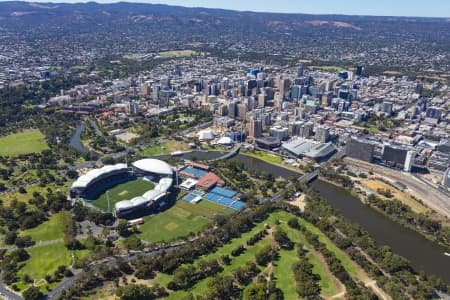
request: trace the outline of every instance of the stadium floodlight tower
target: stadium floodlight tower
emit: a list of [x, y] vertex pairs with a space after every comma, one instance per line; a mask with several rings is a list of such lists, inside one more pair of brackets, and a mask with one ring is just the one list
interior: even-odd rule
[[106, 192], [107, 202], [108, 208], [108, 212], [112, 211], [110, 209], [110, 192], [108, 189]]

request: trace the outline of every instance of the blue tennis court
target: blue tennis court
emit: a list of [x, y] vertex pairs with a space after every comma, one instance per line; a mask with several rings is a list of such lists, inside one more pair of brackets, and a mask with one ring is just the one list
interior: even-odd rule
[[183, 197], [183, 200], [187, 202], [190, 202], [196, 198], [196, 196], [191, 194], [187, 194], [187, 195]]
[[234, 199], [222, 196], [212, 193], [208, 193], [202, 197], [204, 197], [206, 199], [220, 204], [225, 206], [229, 206], [233, 203]]
[[195, 190], [190, 193], [196, 195], [200, 196], [204, 194], [202, 191]]
[[223, 187], [215, 186], [211, 191], [211, 193], [217, 194], [222, 196], [230, 198], [234, 197], [234, 196], [238, 193], [234, 191], [226, 188], [221, 188]]
[[204, 176], [208, 172], [201, 170], [189, 167], [187, 167], [182, 170], [183, 171], [194, 175], [196, 179], [198, 179]]
[[234, 209], [239, 210], [245, 206], [245, 203], [241, 201], [234, 201], [236, 202], [232, 203], [230, 207]]
[[245, 203], [231, 198], [212, 193], [208, 193], [202, 197], [205, 199], [216, 203], [225, 206], [232, 208], [236, 210], [239, 210], [245, 206]]

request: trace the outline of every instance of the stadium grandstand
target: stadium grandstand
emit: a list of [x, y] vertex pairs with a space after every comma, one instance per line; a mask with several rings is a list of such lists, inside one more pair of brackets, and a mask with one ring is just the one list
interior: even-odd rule
[[116, 185], [123, 182], [133, 179], [133, 175], [130, 171], [126, 164], [117, 164], [115, 165], [108, 165], [98, 169], [94, 169], [81, 176], [72, 184], [69, 194], [71, 199], [83, 198], [88, 199], [95, 195], [98, 195], [106, 189]]
[[128, 200], [120, 201], [116, 203], [114, 212], [117, 217], [122, 217], [142, 209], [153, 206], [154, 204], [161, 203], [167, 194], [173, 183], [173, 172], [172, 167], [163, 161], [155, 159], [143, 159], [135, 162], [129, 167], [125, 164], [120, 164], [105, 166], [99, 169], [92, 170], [81, 176], [72, 184], [69, 194], [71, 199], [78, 199], [91, 200], [95, 198], [106, 190], [121, 183], [139, 178], [143, 178], [155, 183], [155, 187], [142, 195]]

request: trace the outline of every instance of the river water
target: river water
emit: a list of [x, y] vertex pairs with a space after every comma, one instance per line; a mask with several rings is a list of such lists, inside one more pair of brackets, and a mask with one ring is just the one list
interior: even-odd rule
[[[338, 211], [349, 221], [360, 224], [375, 239], [378, 244], [390, 246], [394, 252], [408, 259], [415, 270], [419, 271], [423, 270], [428, 274], [435, 274], [450, 284], [450, 257], [444, 255], [445, 249], [437, 244], [430, 241], [419, 234], [398, 224], [371, 208], [365, 205], [345, 190], [329, 183], [317, 180], [312, 185], [314, 190], [322, 196]], [[275, 165], [270, 164], [258, 159], [240, 154], [233, 157], [242, 162], [249, 168], [261, 171], [269, 172], [276, 177], [287, 177], [290, 175], [299, 175], [298, 173]], [[196, 158], [200, 160], [207, 160], [219, 157], [224, 153], [211, 151], [207, 152], [195, 151], [193, 152], [184, 154], [183, 157], [189, 159]]]
[[75, 131], [71, 137], [69, 142], [69, 146], [80, 152], [87, 152], [90, 150], [82, 144], [81, 141], [80, 137], [82, 133], [85, 129], [85, 125], [80, 123], [81, 124], [78, 124], [75, 130]]

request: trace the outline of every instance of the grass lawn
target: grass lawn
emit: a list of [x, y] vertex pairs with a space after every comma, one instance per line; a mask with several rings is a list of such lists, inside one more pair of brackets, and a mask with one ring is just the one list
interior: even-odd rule
[[192, 214], [202, 216], [211, 219], [218, 214], [222, 214], [227, 215], [236, 212], [236, 210], [205, 200], [203, 200], [197, 204], [192, 204], [185, 201], [181, 201], [179, 200], [176, 205]]
[[[327, 271], [327, 267], [326, 263], [322, 258], [319, 253], [315, 252], [313, 246], [306, 240], [301, 232], [296, 230], [291, 229], [286, 223], [283, 223], [279, 226], [285, 231], [286, 231], [290, 239], [296, 243], [302, 243], [309, 251], [306, 256], [308, 260], [313, 266], [313, 273], [320, 276], [320, 280], [321, 294], [327, 297], [335, 295], [339, 292], [339, 288], [334, 280], [333, 276]], [[297, 246], [294, 253], [287, 253], [291, 255], [296, 255]], [[283, 279], [283, 274], [278, 278]], [[284, 221], [288, 219], [282, 218], [280, 219]], [[282, 285], [280, 282], [280, 289]], [[292, 288], [286, 290], [288, 291], [292, 289]]]
[[[268, 219], [263, 222], [257, 224], [250, 232], [244, 233], [241, 237], [233, 239], [227, 244], [219, 248], [214, 252], [201, 257], [194, 262], [196, 266], [200, 260], [206, 260], [217, 259], [224, 255], [229, 255], [233, 249], [240, 245], [244, 245], [249, 238], [264, 228], [265, 223], [274, 228], [277, 219], [281, 221], [280, 227], [287, 232], [292, 241], [304, 243], [308, 249], [314, 249], [307, 242], [299, 231], [291, 229], [286, 223], [293, 215], [283, 211], [278, 211], [271, 214]], [[285, 299], [298, 299], [295, 287], [295, 281], [291, 269], [292, 264], [298, 261], [297, 249], [292, 250], [280, 250], [280, 258], [274, 269], [277, 285], [283, 292]], [[327, 271], [327, 266], [315, 252], [311, 251], [306, 255], [308, 259], [313, 265], [313, 272], [321, 277], [320, 283], [322, 290], [322, 296], [329, 297], [339, 293], [339, 288], [331, 275]], [[237, 257], [232, 257], [230, 265], [224, 266], [224, 269], [220, 275], [230, 275], [233, 270], [249, 261], [253, 261], [256, 253], [263, 247], [269, 244], [269, 240], [265, 238], [254, 245], [247, 248], [245, 252]], [[170, 294], [167, 299], [179, 299], [187, 295], [188, 292], [198, 295], [203, 295], [207, 292], [209, 277], [195, 284], [189, 291], [177, 291]], [[162, 286], [166, 286], [171, 280], [173, 276], [171, 275], [159, 273], [152, 283]], [[308, 228], [313, 226], [308, 223]]]
[[367, 281], [367, 275], [355, 262], [351, 260], [349, 256], [335, 245], [334, 245], [332, 241], [327, 237], [318, 229], [311, 224], [302, 219], [299, 219], [299, 223], [307, 228], [311, 232], [317, 235], [320, 242], [324, 243], [329, 251], [333, 252], [337, 258], [341, 262], [343, 266], [353, 279], [360, 280], [364, 282]]
[[60, 214], [58, 213], [51, 216], [50, 219], [45, 222], [34, 228], [28, 229], [20, 232], [20, 235], [28, 235], [32, 237], [33, 241], [37, 242], [42, 241], [56, 240], [57, 239], [63, 238], [63, 233], [62, 228], [60, 222]]
[[[255, 254], [259, 251], [265, 246], [269, 245], [269, 241], [267, 239], [263, 239], [254, 245], [248, 248], [244, 253], [237, 257], [234, 257], [229, 265], [223, 266], [223, 270], [220, 274], [224, 276], [232, 276], [232, 271], [243, 265], [247, 263], [255, 260]], [[192, 287], [189, 291], [196, 295], [205, 295], [208, 290], [209, 277], [205, 279], [199, 282]], [[176, 300], [186, 296], [187, 292], [185, 291], [177, 291], [170, 294], [166, 299], [171, 299]], [[284, 299], [292, 299], [286, 297]]]
[[[235, 210], [231, 208], [220, 205], [211, 201], [206, 200], [202, 200], [197, 204], [195, 205], [197, 209], [203, 209], [203, 208], [217, 212], [220, 214], [226, 215], [230, 215], [236, 213], [236, 210]], [[217, 214], [215, 213], [214, 213], [213, 216]]]
[[45, 186], [46, 187], [42, 187], [38, 185], [34, 185], [26, 188], [27, 193], [23, 194], [22, 194], [17, 191], [6, 193], [1, 196], [3, 202], [7, 207], [13, 199], [17, 199], [20, 202], [26, 202], [33, 197], [34, 196], [32, 196], [34, 192], [38, 192], [44, 195], [47, 193], [47, 188], [49, 188], [54, 191], [59, 190], [63, 191], [64, 193], [67, 192], [67, 188], [73, 181], [74, 180], [70, 180], [70, 182], [64, 184], [64, 186], [55, 186], [53, 183]]
[[[390, 190], [393, 195], [392, 199], [396, 199], [400, 201], [404, 204], [409, 206], [414, 212], [419, 213], [426, 213], [430, 210], [425, 206], [412, 198], [406, 193], [381, 181], [377, 180], [362, 180], [362, 184], [368, 187], [375, 192], [379, 189]], [[377, 193], [380, 198], [384, 200], [389, 201], [390, 199], [381, 195]]]
[[374, 134], [379, 132], [379, 129], [375, 127], [369, 127], [364, 129], [367, 129], [368, 132]]
[[389, 70], [385, 71], [384, 70], [383, 74], [396, 76], [403, 75], [403, 73], [398, 71], [394, 71]]
[[284, 161], [283, 160], [281, 157], [262, 151], [257, 150], [255, 151], [249, 151], [242, 154], [244, 154], [260, 159], [273, 164], [280, 164]]
[[165, 154], [170, 153], [176, 151], [184, 151], [189, 149], [189, 148], [188, 144], [182, 141], [174, 141], [170, 140], [172, 141], [167, 141], [157, 145], [153, 145], [146, 148], [138, 152], [139, 155], [144, 156], [151, 156], [159, 154]]
[[338, 72], [343, 70], [344, 69], [343, 67], [335, 66], [312, 66], [312, 68], [326, 71], [334, 71]]
[[85, 261], [90, 258], [92, 253], [91, 250], [87, 249], [82, 249], [84, 250], [75, 250], [74, 252], [76, 264]]
[[31, 278], [35, 280], [42, 279], [48, 274], [52, 274], [56, 270], [58, 266], [62, 265], [69, 266], [71, 263], [71, 258], [69, 252], [62, 242], [60, 243], [35, 247], [26, 250], [32, 256], [25, 263], [24, 267], [20, 269], [18, 273], [18, 277], [21, 278], [24, 274], [28, 274]]
[[21, 154], [34, 153], [39, 153], [49, 148], [46, 142], [43, 134], [38, 130], [25, 130], [25, 131], [13, 134], [6, 136], [0, 138], [0, 156], [16, 156]]
[[[153, 189], [155, 185], [151, 182], [144, 180], [133, 180], [117, 185], [109, 190], [110, 194], [110, 208], [112, 209], [115, 203], [124, 200], [129, 200], [135, 197], [142, 195], [149, 190]], [[106, 191], [96, 199], [92, 201], [92, 204], [104, 210], [108, 210], [108, 204], [106, 195]]]
[[279, 261], [276, 263], [276, 267], [274, 273], [276, 280], [276, 286], [281, 289], [283, 293], [284, 299], [294, 299], [298, 298], [296, 290], [296, 283], [294, 278], [294, 274], [292, 270], [292, 265], [300, 260], [299, 259], [295, 249], [293, 250], [283, 250], [279, 251], [280, 257]]
[[169, 51], [159, 52], [160, 56], [168, 58], [173, 57], [184, 57], [191, 56], [197, 54], [197, 52], [192, 50], [175, 50], [173, 51]]
[[141, 232], [138, 236], [141, 239], [150, 242], [155, 242], [170, 241], [182, 237], [187, 236], [191, 233], [196, 233], [201, 231], [205, 225], [209, 224], [210, 220], [194, 210], [195, 206], [182, 200], [178, 202], [173, 206], [167, 210], [153, 216], [148, 216], [144, 218], [144, 223], [139, 228]]
[[88, 67], [84, 65], [78, 65], [70, 67], [75, 70], [86, 70]]
[[[306, 240], [300, 231], [294, 230], [287, 225], [288, 220], [294, 216], [284, 211], [277, 211], [270, 216], [269, 220], [277, 219], [283, 222], [279, 226], [286, 232], [291, 240], [296, 243], [303, 243], [309, 251], [307, 255], [307, 259], [313, 266], [313, 273], [319, 275], [321, 279], [319, 283], [321, 287], [321, 293], [325, 296], [331, 296], [336, 294], [339, 292], [339, 288], [331, 274], [327, 272], [327, 265], [321, 258], [319, 253], [312, 251], [314, 248]], [[277, 279], [277, 284], [283, 292], [286, 299], [292, 299], [285, 295], [296, 295], [295, 286], [295, 281], [287, 276], [284, 265], [289, 264], [290, 267], [294, 262], [298, 261], [297, 250], [297, 246], [295, 250], [289, 251], [283, 250], [280, 252], [282, 255], [278, 266], [275, 270], [275, 274]], [[307, 223], [312, 227], [312, 224]]]

